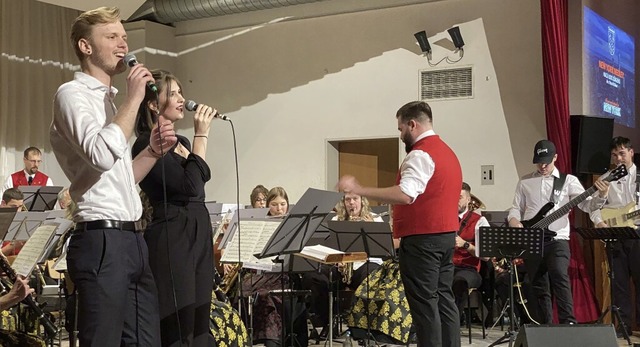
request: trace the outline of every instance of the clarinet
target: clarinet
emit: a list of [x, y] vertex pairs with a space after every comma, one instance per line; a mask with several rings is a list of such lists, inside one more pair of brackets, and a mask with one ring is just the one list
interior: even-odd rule
[[[32, 295], [28, 295], [25, 299], [22, 300], [22, 303], [26, 304], [36, 315], [43, 326], [45, 330], [45, 334], [47, 339], [53, 339], [59, 331], [54, 324], [44, 313], [39, 305], [33, 299]], [[0, 256], [0, 268], [4, 271], [11, 282], [15, 283], [17, 276], [14, 270], [10, 265], [7, 260], [4, 256]]]

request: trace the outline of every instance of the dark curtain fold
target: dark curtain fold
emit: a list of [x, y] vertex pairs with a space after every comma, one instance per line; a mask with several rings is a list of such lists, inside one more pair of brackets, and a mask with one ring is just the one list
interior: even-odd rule
[[[561, 172], [571, 173], [571, 148], [570, 119], [568, 95], [568, 0], [541, 0], [542, 36], [542, 47], [546, 125], [548, 137], [556, 146], [558, 157], [556, 165]], [[598, 318], [598, 311], [593, 287], [585, 267], [580, 240], [577, 234], [572, 230], [570, 243], [572, 258], [570, 262], [569, 273], [572, 287], [574, 306], [574, 313], [578, 322], [585, 322], [592, 321]]]

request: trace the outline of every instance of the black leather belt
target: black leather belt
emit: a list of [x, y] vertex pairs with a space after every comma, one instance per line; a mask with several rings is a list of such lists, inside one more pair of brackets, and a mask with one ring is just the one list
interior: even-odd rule
[[109, 229], [116, 229], [124, 231], [130, 231], [135, 232], [136, 230], [134, 222], [127, 221], [107, 220], [98, 220], [100, 221], [83, 222], [77, 223], [74, 232], [80, 232], [92, 230]]

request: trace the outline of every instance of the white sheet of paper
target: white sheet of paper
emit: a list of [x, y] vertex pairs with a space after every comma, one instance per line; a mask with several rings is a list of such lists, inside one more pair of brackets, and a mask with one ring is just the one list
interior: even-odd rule
[[[281, 221], [243, 221], [242, 226], [240, 240], [240, 262], [242, 262], [244, 267], [262, 270], [271, 271], [274, 269], [273, 257], [260, 259], [256, 258], [254, 254], [261, 252], [272, 235], [278, 227]], [[222, 262], [235, 263], [239, 262], [238, 257], [238, 251], [239, 247], [238, 240], [238, 233], [235, 233], [228, 245], [220, 261]]]
[[34, 267], [44, 251], [44, 250], [53, 236], [58, 225], [56, 224], [52, 224], [48, 225], [42, 225], [35, 229], [34, 233], [32, 235], [27, 241], [14, 261], [12, 265], [17, 275], [28, 276]]

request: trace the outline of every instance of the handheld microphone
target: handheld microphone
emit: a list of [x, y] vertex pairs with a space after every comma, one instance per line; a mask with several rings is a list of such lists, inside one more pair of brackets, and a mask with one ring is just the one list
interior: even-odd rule
[[[185, 108], [190, 111], [194, 111], [197, 109], [198, 105], [195, 101], [191, 100], [187, 100], [185, 104]], [[226, 121], [230, 121], [230, 118], [223, 114], [217, 113], [213, 115], [215, 116], [213, 117], [218, 118]]]
[[[123, 61], [127, 66], [132, 67], [138, 64], [137, 57], [133, 54], [129, 53], [128, 55], [127, 53], [123, 59]], [[151, 90], [156, 93], [158, 93], [158, 91], [157, 87], [153, 82], [149, 81], [148, 83], [147, 81], [147, 87]]]

